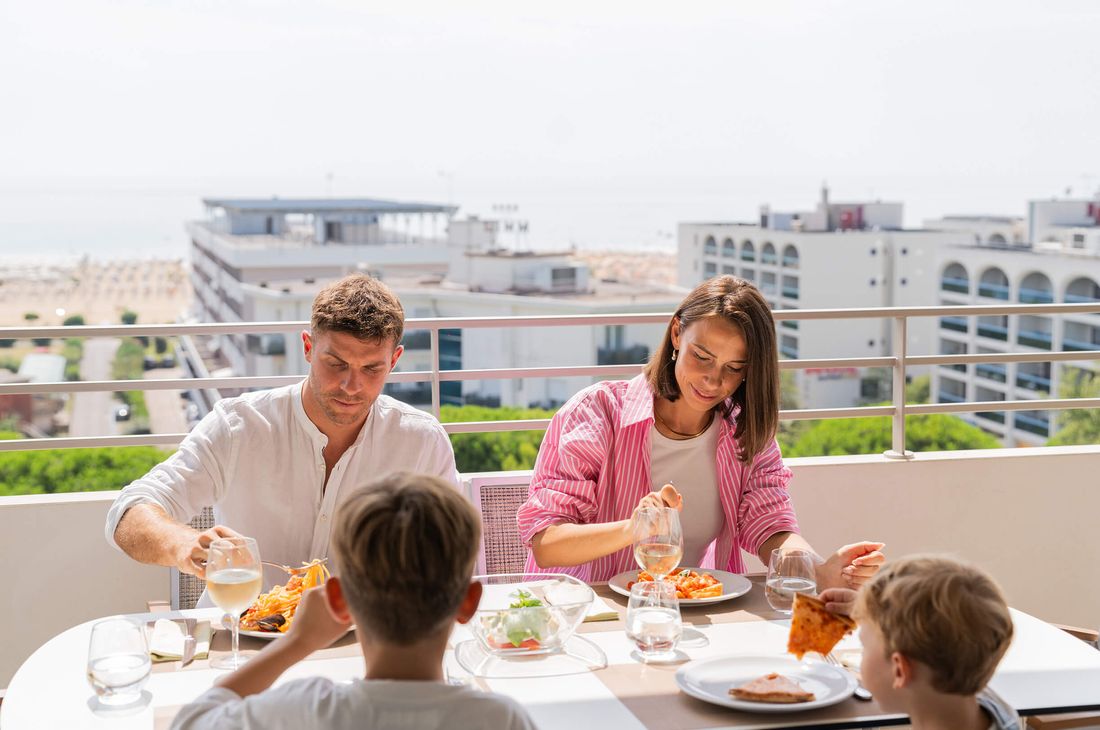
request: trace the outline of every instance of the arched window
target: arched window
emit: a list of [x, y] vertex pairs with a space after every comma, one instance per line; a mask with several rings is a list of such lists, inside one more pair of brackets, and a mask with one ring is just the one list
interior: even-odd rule
[[992, 267], [985, 270], [980, 276], [978, 292], [979, 296], [1007, 301], [1009, 298], [1009, 280], [1003, 271], [996, 267]]
[[798, 268], [799, 264], [799, 254], [797, 249], [794, 245], [788, 244], [783, 251], [782, 266], [789, 268]]
[[775, 246], [769, 242], [765, 242], [762, 247], [761, 252], [761, 263], [766, 264], [777, 264], [777, 256]]
[[965, 294], [970, 294], [970, 286], [969, 277], [965, 267], [956, 262], [948, 265], [944, 270], [941, 280], [941, 290], [944, 291]]
[[1021, 282], [1018, 296], [1020, 303], [1050, 303], [1054, 302], [1053, 288], [1050, 279], [1044, 274], [1037, 272], [1033, 272], [1025, 276]]
[[742, 243], [741, 260], [751, 262], [755, 261], [755, 247], [751, 241], [746, 240]]
[[727, 238], [722, 241], [721, 256], [729, 258], [734, 258], [736, 255], [735, 243], [731, 238]]
[[1092, 279], [1088, 277], [1080, 277], [1070, 282], [1066, 289], [1064, 300], [1067, 303], [1084, 303], [1100, 301], [1100, 286]]
[[717, 242], [713, 236], [708, 236], [704, 242], [704, 254], [711, 255], [717, 254]]

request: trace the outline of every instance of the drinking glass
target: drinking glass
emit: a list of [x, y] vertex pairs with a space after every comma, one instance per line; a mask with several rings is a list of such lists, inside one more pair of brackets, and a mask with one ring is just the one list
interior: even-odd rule
[[144, 630], [140, 624], [128, 619], [119, 617], [98, 622], [92, 626], [87, 663], [87, 677], [101, 704], [113, 706], [128, 705], [138, 701], [151, 672], [151, 660]]
[[627, 634], [634, 642], [644, 661], [666, 661], [675, 657], [675, 649], [682, 635], [682, 623], [676, 591], [674, 584], [661, 581], [635, 583], [631, 590], [626, 616]]
[[639, 566], [653, 577], [654, 581], [662, 581], [679, 565], [683, 551], [683, 537], [678, 511], [671, 508], [643, 508], [635, 511], [632, 521], [632, 529], [635, 559]]
[[206, 568], [206, 588], [213, 602], [231, 617], [232, 651], [230, 655], [219, 657], [211, 662], [211, 666], [218, 669], [235, 669], [243, 664], [245, 660], [239, 653], [239, 616], [259, 596], [262, 586], [262, 571], [258, 547], [254, 539], [246, 537], [233, 537], [213, 540], [208, 548]]
[[811, 595], [816, 594], [816, 555], [809, 550], [776, 548], [772, 551], [765, 586], [765, 594], [769, 604], [775, 611], [791, 614], [795, 594], [800, 593]]

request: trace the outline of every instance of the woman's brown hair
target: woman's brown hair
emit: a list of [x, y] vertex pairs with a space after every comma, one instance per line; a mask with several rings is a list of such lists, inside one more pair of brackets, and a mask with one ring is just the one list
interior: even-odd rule
[[694, 322], [713, 316], [720, 316], [741, 330], [746, 342], [748, 361], [745, 367], [745, 377], [729, 399], [717, 408], [727, 418], [735, 406], [740, 407], [735, 433], [739, 447], [739, 458], [749, 464], [776, 436], [779, 412], [779, 371], [775, 327], [769, 306], [757, 288], [745, 280], [733, 276], [725, 275], [704, 281], [682, 301], [670, 321], [663, 338], [647, 365], [644, 372], [655, 395], [675, 402], [681, 395], [675, 376], [674, 348], [672, 342], [672, 322], [679, 322], [681, 332]]

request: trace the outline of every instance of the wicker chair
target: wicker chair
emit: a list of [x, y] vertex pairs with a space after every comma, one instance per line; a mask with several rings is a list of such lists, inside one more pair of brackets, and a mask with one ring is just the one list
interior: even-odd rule
[[[188, 574], [182, 574], [177, 568], [170, 568], [170, 607], [174, 610], [178, 610], [194, 608], [205, 588], [205, 581]], [[206, 507], [188, 524], [192, 527], [202, 532], [215, 526], [212, 507]]]
[[482, 518], [482, 538], [476, 570], [477, 574], [523, 573], [528, 551], [520, 540], [516, 518], [517, 509], [527, 500], [531, 471], [515, 471], [469, 476], [466, 481], [469, 496]]

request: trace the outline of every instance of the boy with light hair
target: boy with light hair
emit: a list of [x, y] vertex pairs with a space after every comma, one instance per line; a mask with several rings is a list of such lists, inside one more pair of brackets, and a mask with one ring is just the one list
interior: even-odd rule
[[917, 556], [890, 563], [857, 593], [848, 589], [829, 589], [820, 594], [830, 610], [852, 614], [859, 624], [863, 653], [861, 679], [885, 711], [908, 713], [914, 730], [1023, 730], [1024, 726], [1016, 712], [986, 686], [1014, 636], [1012, 620], [1001, 591], [991, 577], [976, 568], [945, 557]]
[[[443, 478], [405, 472], [386, 477], [352, 494], [337, 514], [332, 543], [338, 576], [305, 593], [288, 635], [274, 641], [242, 667], [218, 680], [216, 686], [179, 711], [172, 730], [284, 727], [369, 730], [375, 728], [534, 730], [525, 710], [509, 698], [444, 683], [442, 660], [454, 622], [466, 623], [474, 614], [482, 593], [481, 583], [471, 580], [479, 543], [480, 521], [472, 505]], [[342, 684], [321, 676], [291, 681], [269, 690], [272, 683], [288, 668], [343, 636], [353, 622], [366, 664], [365, 678]]]

